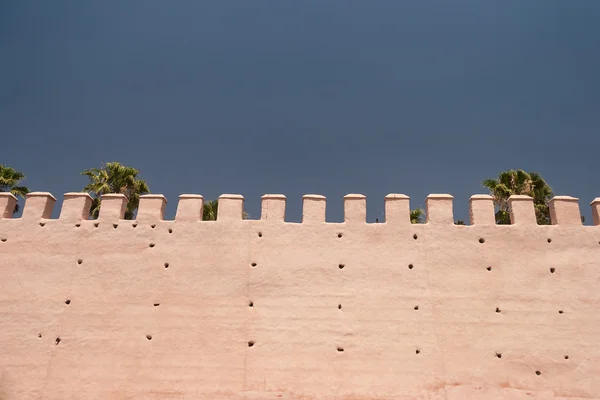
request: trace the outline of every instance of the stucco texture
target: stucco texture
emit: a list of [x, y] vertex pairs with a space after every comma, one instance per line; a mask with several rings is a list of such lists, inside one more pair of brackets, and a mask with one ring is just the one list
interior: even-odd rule
[[[305, 196], [303, 223], [284, 223], [285, 196], [264, 196], [261, 220], [241, 220], [242, 196], [221, 196], [218, 221], [200, 221], [202, 196], [182, 195], [175, 221], [162, 221], [165, 200], [161, 195], [143, 198], [136, 221], [122, 221], [124, 196], [105, 197], [99, 220], [86, 220], [90, 199], [86, 194], [66, 194], [60, 219], [49, 219], [55, 200], [47, 193], [34, 193], [27, 200], [22, 218], [0, 218], [0, 400], [250, 399], [563, 399], [600, 399], [600, 226], [581, 226], [577, 198], [558, 198], [551, 204], [554, 226], [536, 226], [531, 199], [516, 197], [511, 201], [513, 224], [502, 226], [493, 224], [493, 204], [488, 195], [471, 198], [471, 226], [454, 225], [450, 195], [431, 195], [427, 201], [428, 223], [409, 224], [407, 196], [386, 196], [386, 223], [365, 224], [365, 197], [351, 194], [345, 198], [346, 222], [325, 223], [325, 198], [314, 195]], [[4, 196], [0, 205], [10, 207], [14, 199]], [[600, 202], [594, 203], [596, 217]]]

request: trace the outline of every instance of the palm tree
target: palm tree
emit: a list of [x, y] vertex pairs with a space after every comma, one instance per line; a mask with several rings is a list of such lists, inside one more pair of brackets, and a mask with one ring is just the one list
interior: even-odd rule
[[[202, 219], [205, 221], [216, 221], [218, 212], [218, 199], [216, 200], [209, 201], [203, 204], [203, 215]], [[242, 219], [249, 219], [249, 214], [244, 211], [243, 210]]]
[[206, 221], [215, 221], [217, 218], [218, 204], [218, 200], [214, 200], [204, 203], [203, 208], [203, 215], [202, 219]]
[[[21, 180], [25, 179], [25, 175], [8, 166], [0, 164], [0, 192], [11, 192], [14, 196], [24, 198], [30, 191], [27, 187], [23, 186], [17, 186]], [[19, 204], [16, 204], [14, 209], [13, 214], [17, 214], [20, 210]]]
[[410, 211], [410, 220], [412, 224], [424, 223], [423, 222], [424, 217], [425, 219], [425, 213], [423, 209], [422, 208], [418, 208]]
[[85, 171], [81, 174], [89, 177], [90, 183], [84, 187], [83, 191], [92, 193], [94, 197], [90, 214], [94, 218], [98, 218], [100, 207], [101, 195], [112, 193], [124, 194], [128, 200], [125, 215], [125, 219], [133, 219], [135, 210], [139, 207], [139, 196], [150, 192], [146, 181], [138, 179], [139, 171], [135, 168], [123, 165], [117, 162], [107, 162], [103, 168], [93, 168]]
[[494, 199], [494, 203], [498, 211], [496, 213], [496, 222], [499, 224], [510, 224], [510, 220], [508, 204], [508, 200], [511, 195], [525, 195], [533, 197], [537, 224], [546, 225], [550, 224], [550, 215], [548, 202], [553, 195], [552, 190], [540, 174], [534, 172], [530, 173], [523, 170], [508, 170], [500, 173], [498, 178], [485, 180], [482, 185], [489, 189]]

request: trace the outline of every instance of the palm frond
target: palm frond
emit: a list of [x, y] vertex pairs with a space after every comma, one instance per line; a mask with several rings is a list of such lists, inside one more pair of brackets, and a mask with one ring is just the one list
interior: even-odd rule
[[98, 218], [101, 204], [101, 199], [97, 197], [92, 200], [92, 204], [90, 210], [90, 216], [92, 219], [96, 219]]
[[491, 190], [492, 191], [495, 189], [498, 184], [498, 181], [495, 179], [487, 179], [482, 182], [482, 184], [483, 186]]
[[423, 223], [425, 215], [425, 211], [421, 208], [417, 208], [410, 211], [410, 222], [413, 224]]
[[19, 172], [12, 168], [5, 165], [0, 165], [0, 192], [10, 192], [14, 195], [18, 197], [25, 197], [30, 191], [28, 187], [22, 186], [18, 186], [21, 180], [25, 179], [25, 175], [23, 173]]
[[550, 224], [550, 216], [549, 209], [547, 204], [552, 195], [552, 190], [539, 173], [533, 172], [529, 173], [521, 169], [504, 171], [499, 174], [497, 179], [488, 179], [483, 182], [483, 186], [488, 188], [491, 194], [494, 198], [494, 203], [497, 209], [496, 220], [498, 224], [510, 224], [510, 220], [508, 204], [508, 200], [511, 195], [525, 195], [533, 197], [536, 215], [538, 224]]
[[[81, 173], [89, 178], [89, 183], [84, 187], [83, 191], [92, 193], [93, 197], [98, 198], [104, 194], [113, 193], [124, 194], [128, 200], [127, 207], [125, 213], [125, 219], [131, 219], [135, 217], [135, 212], [139, 206], [139, 201], [140, 195], [150, 193], [150, 189], [146, 181], [138, 179], [139, 170], [128, 166], [123, 165], [118, 162], [106, 162], [102, 168], [91, 168]], [[92, 217], [97, 216], [98, 207], [92, 207], [90, 214]]]
[[205, 202], [203, 208], [203, 215], [202, 219], [206, 221], [216, 221], [218, 212], [218, 200], [213, 200], [211, 201]]
[[27, 187], [21, 186], [15, 186], [10, 189], [10, 192], [15, 196], [24, 198], [30, 191]]

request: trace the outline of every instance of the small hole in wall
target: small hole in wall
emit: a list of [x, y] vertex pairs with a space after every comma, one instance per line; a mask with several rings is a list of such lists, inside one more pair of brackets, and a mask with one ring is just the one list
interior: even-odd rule
[[70, 298], [69, 300], [68, 298], [65, 302], [66, 305], [69, 305], [71, 302]]
[[44, 222], [40, 222], [39, 224], [42, 228], [43, 226], [44, 228], [45, 224]]
[[248, 304], [249, 307], [253, 307], [254, 305], [254, 304], [251, 300]]
[[173, 233], [173, 229], [169, 228], [168, 231], [168, 233]]
[[154, 303], [153, 306], [156, 307], [160, 306], [160, 303]]
[[413, 237], [414, 240], [417, 240], [418, 239], [418, 235], [416, 234], [414, 234]]
[[83, 260], [82, 259], [78, 259], [77, 262], [78, 264], [82, 264]]
[[416, 353], [417, 355], [421, 353], [422, 352], [418, 349], [416, 349], [415, 351], [415, 355]]
[[337, 349], [338, 352], [343, 352], [344, 351], [343, 347], [338, 346]]
[[479, 243], [483, 244], [484, 242], [485, 244], [485, 239], [484, 238], [480, 238], [479, 241]]
[[116, 229], [118, 228], [118, 224], [113, 224], [113, 228]]
[[2, 238], [0, 239], [2, 242], [6, 242], [7, 240], [7, 238]]
[[99, 223], [94, 223], [94, 227], [97, 227], [95, 228], [99, 227]]
[[491, 271], [492, 269], [491, 265], [490, 267], [489, 265], [486, 269], [488, 270], [486, 271]]
[[413, 269], [414, 267], [414, 265], [413, 264], [409, 264], [408, 267], [409, 269]]
[[258, 264], [254, 262], [252, 263], [251, 264], [252, 267], [256, 267], [257, 265]]
[[150, 247], [152, 248], [155, 247], [155, 243], [150, 243], [149, 246]]
[[146, 335], [147, 340], [152, 340], [152, 336], [150, 335]]
[[61, 342], [61, 338], [59, 337], [58, 336], [55, 340], [55, 344], [57, 345]]
[[418, 305], [414, 306], [413, 310], [414, 309], [415, 310], [419, 310], [419, 306]]
[[156, 226], [156, 224], [152, 224], [151, 227], [153, 230]]
[[262, 237], [262, 235], [263, 237], [262, 232], [258, 232], [258, 237]]
[[164, 268], [169, 268], [169, 263], [164, 263]]
[[342, 305], [340, 304], [338, 304], [338, 309], [341, 310], [342, 309]]
[[340, 238], [342, 238], [343, 234], [342, 236], [342, 233], [338, 233], [337, 237]]
[[500, 313], [501, 312], [500, 308], [496, 307], [498, 308], [495, 309], [496, 313]]
[[559, 314], [563, 314], [565, 312], [563, 310], [559, 310], [558, 312]]
[[550, 268], [550, 273], [555, 273], [555, 268], [553, 267]]
[[139, 225], [137, 223], [133, 223], [132, 226], [134, 228], [135, 228]]
[[338, 267], [340, 269], [342, 269], [346, 266], [343, 264], [339, 264]]
[[74, 225], [76, 226], [74, 227], [79, 227], [82, 225], [78, 223]]
[[547, 240], [548, 243], [551, 243], [552, 241], [551, 237], [550, 239], [549, 237]]
[[564, 359], [568, 359], [567, 360], [570, 358], [568, 357], [570, 356], [566, 355], [565, 354]]
[[502, 354], [498, 352], [495, 353], [495, 354], [497, 358], [502, 358]]
[[541, 376], [541, 371], [537, 370], [536, 369], [535, 374], [539, 376], [540, 374]]
[[42, 334], [40, 332], [38, 335], [38, 338], [42, 338]]
[[255, 343], [255, 342], [251, 340], [252, 341], [248, 341], [248, 347], [253, 347]]

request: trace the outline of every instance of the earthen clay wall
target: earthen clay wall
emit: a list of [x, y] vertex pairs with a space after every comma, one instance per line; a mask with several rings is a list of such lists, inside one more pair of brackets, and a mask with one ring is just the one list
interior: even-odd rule
[[511, 198], [512, 225], [495, 225], [491, 197], [475, 195], [471, 200], [471, 226], [454, 226], [451, 195], [431, 195], [427, 201], [427, 224], [409, 223], [409, 199], [401, 194], [386, 197], [386, 223], [366, 224], [365, 196], [351, 194], [345, 198], [345, 223], [325, 223], [325, 197], [305, 196], [302, 223], [284, 223], [285, 196], [264, 196], [261, 220], [242, 220], [243, 197], [230, 194], [220, 197], [217, 222], [201, 221], [202, 196], [181, 195], [175, 221], [163, 221], [164, 196], [143, 196], [136, 222], [121, 220], [126, 199], [119, 195], [104, 196], [99, 220], [86, 220], [91, 200], [85, 193], [66, 194], [59, 219], [49, 219], [55, 200], [49, 193], [32, 193], [27, 199], [22, 218], [9, 218], [15, 199], [5, 193], [0, 196], [0, 279], [0, 400], [244, 399], [600, 399], [600, 198], [593, 202], [594, 226], [581, 225], [577, 198], [559, 197], [551, 202], [553, 226], [536, 226], [531, 198]]

